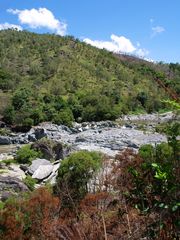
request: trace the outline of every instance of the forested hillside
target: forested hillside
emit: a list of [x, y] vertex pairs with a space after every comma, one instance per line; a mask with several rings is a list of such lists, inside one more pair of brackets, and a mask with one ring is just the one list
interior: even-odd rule
[[169, 94], [158, 83], [155, 79], [159, 79], [177, 95], [180, 91], [180, 64], [156, 64], [135, 58], [131, 58], [126, 56], [118, 56], [105, 50], [98, 49], [84, 43], [70, 36], [60, 37], [60, 36], [45, 34], [41, 35], [24, 31], [8, 30], [0, 31], [0, 114], [7, 123], [15, 125], [31, 126], [43, 121], [51, 121], [58, 124], [63, 124], [70, 125], [73, 120], [80, 121], [96, 121], [109, 119], [113, 120], [122, 114], [130, 112], [140, 112], [142, 111], [151, 112], [160, 110], [164, 108], [162, 100], [169, 98]]

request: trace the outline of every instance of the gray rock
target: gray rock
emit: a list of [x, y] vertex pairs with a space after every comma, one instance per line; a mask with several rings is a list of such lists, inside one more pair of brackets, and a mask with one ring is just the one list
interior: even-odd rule
[[53, 152], [55, 153], [55, 160], [63, 159], [64, 157], [63, 145], [61, 143], [57, 143], [53, 148]]
[[6, 200], [9, 196], [14, 195], [18, 195], [16, 194], [24, 192], [28, 191], [28, 187], [19, 179], [14, 177], [7, 176], [7, 177], [0, 176], [0, 199], [2, 200]]
[[75, 142], [86, 142], [86, 139], [80, 136], [78, 136], [77, 138], [76, 136]]
[[44, 182], [50, 181], [51, 185], [52, 184], [52, 180], [54, 184], [56, 182], [56, 178], [58, 174], [58, 170], [60, 166], [60, 163], [55, 164], [53, 165], [53, 169], [51, 173], [48, 177], [49, 178], [44, 179], [43, 183]]
[[0, 145], [8, 145], [12, 143], [12, 141], [10, 137], [6, 136], [0, 136]]
[[48, 165], [52, 166], [51, 162], [45, 159], [40, 159], [38, 158], [34, 160], [33, 159], [32, 163], [28, 169], [28, 172], [32, 175], [33, 175], [35, 171], [40, 167], [38, 166], [44, 165]]
[[19, 168], [25, 172], [29, 171], [28, 170], [28, 165], [24, 164], [22, 164], [18, 167], [21, 167]]
[[51, 165], [40, 165], [34, 172], [32, 176], [32, 178], [39, 180], [42, 180], [48, 177], [52, 172], [54, 167]]
[[51, 145], [45, 142], [40, 142], [38, 141], [33, 144], [32, 145], [32, 149], [36, 149], [34, 150], [39, 151], [42, 153], [42, 158], [44, 158], [48, 160], [52, 159], [54, 156], [51, 146]]
[[36, 141], [36, 137], [35, 134], [29, 134], [28, 136], [28, 140], [31, 142], [35, 142]]
[[44, 137], [47, 137], [47, 133], [46, 129], [42, 128], [36, 128], [35, 131], [35, 133], [34, 133], [37, 140], [38, 140]]
[[4, 162], [0, 162], [0, 169], [6, 169], [6, 164]]
[[0, 122], [0, 128], [5, 128], [6, 126], [5, 122], [1, 121]]

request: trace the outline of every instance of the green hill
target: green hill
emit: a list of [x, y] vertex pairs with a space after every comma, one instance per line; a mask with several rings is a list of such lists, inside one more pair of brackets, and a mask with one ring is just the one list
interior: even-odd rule
[[130, 112], [138, 112], [143, 111], [150, 112], [157, 111], [165, 107], [160, 100], [169, 98], [167, 91], [154, 79], [159, 79], [169, 89], [177, 95], [180, 91], [180, 64], [154, 64], [137, 58], [121, 55], [116, 55], [105, 50], [98, 49], [86, 44], [71, 36], [62, 37], [54, 35], [44, 34], [37, 34], [24, 31], [19, 32], [15, 30], [2, 30], [0, 34], [0, 114], [7, 123], [11, 124], [28, 126], [35, 125], [42, 121], [50, 121], [70, 125], [72, 120], [81, 121], [96, 121], [110, 119], [112, 120], [123, 114]]

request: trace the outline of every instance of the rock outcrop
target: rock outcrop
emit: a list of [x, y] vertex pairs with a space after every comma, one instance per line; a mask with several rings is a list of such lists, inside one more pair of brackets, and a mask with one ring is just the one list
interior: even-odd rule
[[11, 196], [16, 195], [23, 192], [29, 191], [28, 187], [19, 179], [14, 177], [8, 176], [6, 177], [0, 176], [0, 200], [3, 201], [4, 201]]

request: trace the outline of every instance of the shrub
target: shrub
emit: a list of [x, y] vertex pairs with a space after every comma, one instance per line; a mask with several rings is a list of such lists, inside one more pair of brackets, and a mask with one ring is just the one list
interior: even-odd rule
[[33, 191], [36, 183], [36, 182], [37, 181], [30, 176], [26, 176], [25, 180], [24, 178], [23, 181], [31, 191]]
[[15, 110], [19, 110], [23, 105], [26, 105], [29, 100], [29, 98], [31, 94], [30, 90], [25, 88], [20, 88], [22, 89], [18, 89], [14, 94], [12, 100], [12, 104]]
[[72, 112], [68, 107], [67, 109], [65, 109], [61, 111], [57, 114], [55, 116], [53, 120], [54, 123], [60, 125], [58, 124], [63, 124], [69, 126], [70, 126], [72, 125], [72, 121], [74, 121], [74, 118]]
[[149, 144], [144, 144], [146, 145], [142, 145], [139, 149], [139, 153], [140, 157], [141, 157], [146, 161], [152, 162], [153, 161], [155, 156], [155, 152], [153, 146]]
[[[69, 206], [69, 198], [71, 195], [71, 200], [72, 198], [74, 202], [77, 202], [84, 197], [87, 192], [87, 184], [90, 179], [93, 175], [99, 168], [101, 165], [101, 156], [99, 153], [95, 152], [80, 151], [75, 153], [74, 153], [67, 158], [63, 160], [59, 169], [58, 174], [57, 186], [61, 193], [64, 194], [64, 200], [62, 196], [62, 198], [64, 201], [65, 205], [68, 204]], [[68, 198], [67, 191], [71, 194], [70, 195]]]
[[173, 157], [173, 150], [171, 146], [167, 143], [160, 143], [162, 144], [158, 144], [156, 147], [156, 161], [161, 162], [171, 162], [169, 161], [174, 160], [172, 159]]
[[8, 106], [4, 111], [3, 115], [3, 119], [6, 123], [11, 124], [14, 122], [15, 116], [15, 111], [13, 106]]
[[23, 123], [23, 126], [27, 127], [31, 127], [35, 124], [34, 123], [33, 119], [30, 118], [26, 118], [24, 119], [22, 125]]
[[29, 145], [25, 145], [27, 146], [24, 146], [17, 151], [15, 159], [17, 162], [23, 164], [30, 163], [31, 161], [32, 160], [36, 158], [41, 156], [41, 153], [36, 151], [30, 148], [32, 147]]

